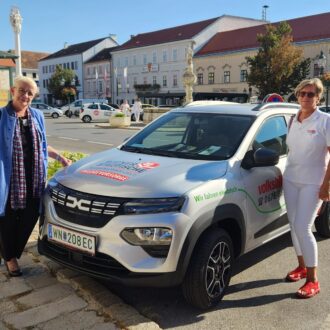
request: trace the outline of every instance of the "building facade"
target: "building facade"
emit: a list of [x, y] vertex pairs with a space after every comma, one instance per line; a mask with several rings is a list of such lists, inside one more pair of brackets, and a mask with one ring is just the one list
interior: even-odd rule
[[[209, 40], [194, 56], [194, 70], [197, 77], [197, 82], [194, 88], [195, 99], [209, 99], [230, 100], [244, 102], [248, 97], [257, 95], [258, 91], [254, 88], [249, 87], [246, 80], [249, 68], [246, 61], [246, 57], [256, 55], [259, 45], [257, 41], [257, 34], [266, 32], [265, 24], [258, 26], [217, 33], [214, 37]], [[322, 71], [330, 71], [330, 13], [321, 14], [289, 20], [287, 22], [292, 28], [293, 43], [303, 51], [303, 57], [311, 59], [310, 77], [318, 76]], [[318, 58], [321, 52], [327, 57], [325, 68], [319, 68]]]
[[5, 106], [11, 98], [10, 92], [10, 88], [13, 84], [13, 79], [15, 72], [16, 65], [14, 60], [18, 57], [17, 56], [11, 53], [0, 51], [0, 107]]
[[38, 68], [40, 80], [39, 81], [40, 96], [41, 100], [49, 104], [53, 104], [55, 101], [52, 94], [48, 90], [48, 86], [49, 80], [55, 71], [57, 65], [58, 65], [65, 69], [72, 69], [76, 75], [75, 83], [77, 88], [77, 93], [76, 98], [85, 98], [84, 81], [84, 68], [83, 70], [84, 63], [101, 51], [106, 48], [117, 46], [117, 42], [111, 37], [107, 37], [68, 46], [65, 46], [63, 49], [48, 56], [39, 61]]
[[265, 21], [225, 15], [204, 21], [203, 21], [138, 35], [132, 36], [130, 40], [117, 48], [112, 53], [112, 60], [114, 69], [113, 80], [113, 93], [115, 102], [120, 103], [126, 98], [131, 104], [137, 96], [141, 98], [144, 103], [150, 103], [155, 105], [164, 104], [180, 104], [185, 94], [182, 80], [182, 76], [186, 67], [186, 55], [187, 49], [193, 46], [196, 52], [215, 34], [220, 31], [226, 31], [241, 27], [253, 26], [263, 24]]

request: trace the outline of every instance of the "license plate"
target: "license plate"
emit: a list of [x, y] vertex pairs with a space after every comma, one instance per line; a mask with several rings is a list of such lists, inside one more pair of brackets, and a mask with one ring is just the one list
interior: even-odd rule
[[85, 252], [92, 255], [95, 255], [95, 237], [81, 233], [76, 231], [52, 224], [48, 224], [48, 239], [57, 242], [66, 246], [70, 248]]

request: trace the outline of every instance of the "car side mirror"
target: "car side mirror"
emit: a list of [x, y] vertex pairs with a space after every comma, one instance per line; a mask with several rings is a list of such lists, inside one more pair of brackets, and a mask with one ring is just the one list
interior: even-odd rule
[[247, 169], [247, 170], [256, 167], [274, 166], [274, 165], [278, 164], [279, 160], [279, 154], [273, 150], [272, 149], [264, 148], [260, 148], [255, 151], [251, 150], [250, 150], [246, 153], [243, 159], [241, 164], [242, 168]]

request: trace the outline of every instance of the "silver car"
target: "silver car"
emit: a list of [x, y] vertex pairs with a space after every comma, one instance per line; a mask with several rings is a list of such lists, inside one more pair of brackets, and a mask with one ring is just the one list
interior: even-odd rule
[[[282, 103], [272, 103], [261, 105], [199, 102], [193, 106], [185, 106], [168, 112], [151, 123], [119, 147], [90, 156], [57, 173], [49, 182], [44, 199], [44, 215], [40, 220], [39, 252], [68, 267], [90, 275], [129, 285], [152, 286], [171, 286], [182, 284], [183, 292], [188, 302], [200, 308], [208, 308], [218, 303], [222, 298], [229, 284], [234, 260], [239, 256], [289, 231], [282, 188], [282, 174], [287, 158], [286, 134], [289, 120], [298, 110], [298, 105]], [[315, 224], [319, 234], [330, 238], [329, 210], [320, 214]]]
[[63, 114], [62, 110], [50, 106], [44, 103], [38, 102], [34, 102], [30, 105], [33, 107], [38, 109], [43, 113], [45, 117], [51, 117], [55, 119], [58, 118], [63, 115]]

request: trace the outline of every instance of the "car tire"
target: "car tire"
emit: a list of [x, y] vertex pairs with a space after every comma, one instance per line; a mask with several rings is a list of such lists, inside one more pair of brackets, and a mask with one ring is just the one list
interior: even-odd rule
[[323, 237], [330, 238], [330, 202], [323, 202], [323, 205], [322, 205], [320, 214], [317, 217], [315, 221], [315, 227], [318, 234]]
[[85, 123], [90, 123], [92, 119], [90, 116], [86, 115], [82, 117], [82, 121]]
[[57, 113], [52, 113], [51, 117], [52, 115], [52, 118], [56, 119], [59, 118], [59, 114]]
[[188, 303], [200, 309], [207, 309], [219, 303], [224, 295], [230, 281], [232, 268], [233, 256], [233, 246], [231, 238], [225, 230], [221, 229], [216, 229], [205, 233], [202, 238], [195, 248], [182, 286], [184, 296]]

